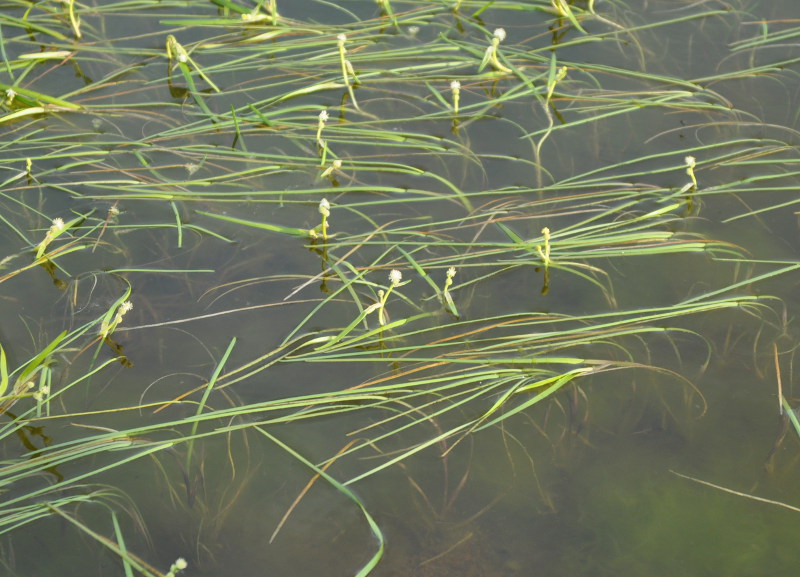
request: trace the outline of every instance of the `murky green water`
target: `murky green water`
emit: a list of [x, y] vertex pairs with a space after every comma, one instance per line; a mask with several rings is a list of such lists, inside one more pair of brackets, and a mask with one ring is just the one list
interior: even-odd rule
[[[416, 20], [417, 31], [386, 25], [385, 37], [349, 53], [363, 76], [360, 117], [339, 87], [270, 103], [279, 90], [261, 84], [253, 59], [262, 58], [264, 75], [299, 59], [311, 83], [326, 77], [313, 62], [332, 46], [282, 49], [295, 35], [266, 41], [262, 56], [221, 25], [184, 29], [183, 19], [224, 15], [207, 2], [173, 3], [148, 13], [111, 5], [84, 18], [88, 37], [70, 65], [37, 66], [24, 77], [41, 93], [64, 94], [91, 110], [2, 124], [1, 181], [35, 155], [33, 176], [8, 183], [3, 193], [0, 247], [8, 255], [26, 247], [12, 226], [39, 240], [54, 216], [121, 208], [96, 250], [75, 253], [51, 279], [40, 267], [3, 281], [0, 291], [0, 340], [15, 368], [61, 332], [102, 315], [130, 282], [134, 308], [114, 335], [134, 367], [115, 364], [54, 401], [51, 413], [71, 418], [34, 419], [1, 447], [5, 463], [51, 444], [80, 438], [90, 426], [126, 431], [154, 423], [172, 423], [195, 414], [199, 392], [154, 414], [160, 404], [204, 386], [233, 336], [238, 340], [226, 367], [237, 367], [276, 349], [305, 316], [315, 314], [299, 334], [346, 326], [358, 312], [351, 305], [314, 310], [338, 283], [322, 250], [296, 238], [215, 219], [212, 214], [305, 228], [317, 225], [316, 203], [325, 195], [335, 206], [331, 227], [343, 237], [362, 235], [367, 224], [408, 223], [404, 233], [432, 246], [414, 255], [433, 273], [446, 256], [465, 253], [455, 296], [464, 322], [507, 315], [587, 315], [670, 306], [798, 261], [797, 197], [798, 56], [797, 35], [753, 49], [738, 49], [758, 26], [792, 30], [793, 1], [721, 3], [667, 0], [628, 6], [616, 1], [599, 2], [585, 29], [603, 40], [587, 44], [546, 12], [491, 7], [467, 24], [436, 3]], [[785, 395], [792, 405], [797, 273], [793, 271], [725, 293], [777, 297], [761, 318], [742, 310], [721, 310], [669, 322], [686, 332], [603, 339], [579, 352], [640, 366], [593, 375], [487, 430], [449, 438], [350, 486], [386, 536], [386, 553], [372, 575], [419, 577], [545, 575], [582, 576], [789, 575], [795, 567], [793, 535], [800, 513], [688, 480], [683, 475], [781, 503], [798, 504], [798, 437], [779, 413], [772, 343], [779, 349]], [[270, 544], [271, 536], [312, 475], [306, 467], [249, 427], [257, 423], [318, 465], [356, 441], [391, 430], [396, 408], [355, 411], [273, 426], [258, 412], [204, 424], [203, 432], [231, 425], [232, 432], [198, 440], [190, 470], [182, 445], [87, 478], [85, 492], [114, 492], [128, 548], [162, 573], [180, 555], [190, 562], [186, 575], [355, 575], [374, 553], [376, 542], [355, 503], [321, 479], [308, 490]], [[608, 274], [553, 268], [546, 283], [541, 266], [515, 266], [489, 274], [507, 254], [467, 257], [492, 243], [508, 242], [496, 220], [528, 240], [546, 226], [561, 232], [610, 207], [622, 207], [614, 218], [660, 209], [664, 200], [646, 190], [678, 190], [687, 180], [682, 157], [696, 148], [701, 195], [666, 225], [672, 231], [735, 243], [751, 262], [730, 263], [704, 253], [588, 259]], [[455, 55], [420, 52], [406, 63], [374, 56], [393, 46], [418, 47], [444, 36], [454, 45], [502, 25], [509, 56], [557, 51], [559, 62], [572, 62], [564, 97], [553, 100], [554, 129], [541, 147], [542, 175], [533, 169], [534, 152], [524, 133], [543, 133], [549, 119], [535, 98], [502, 98], [520, 87], [516, 78], [463, 83], [462, 105], [499, 99], [475, 121], [425, 116], [434, 97], [422, 84], [399, 86], [390, 77], [366, 73], [370, 56], [387, 69]], [[418, 369], [408, 358], [430, 337], [422, 332], [406, 337], [407, 350], [362, 362], [308, 362], [299, 354], [209, 396], [209, 407], [219, 411], [299, 395], [343, 390]], [[1, 537], [2, 574], [123, 575], [118, 557], [58, 516], [51, 515]], [[372, 271], [382, 284], [389, 268], [401, 267], [412, 283], [388, 311], [394, 320], [421, 310], [433, 313], [418, 326], [442, 328], [430, 340], [445, 340], [468, 330], [438, 308], [435, 292], [396, 251], [382, 257], [399, 237], [367, 239], [352, 258], [353, 270]], [[212, 131], [176, 70], [168, 83], [164, 41], [171, 32], [186, 45], [201, 41], [220, 49], [196, 51], [225, 98], [204, 87], [200, 97], [218, 114], [257, 108], [272, 122], [268, 127], [249, 122], [240, 139], [227, 123]], [[485, 411], [496, 395], [440, 416], [419, 408], [423, 424], [335, 461], [328, 472], [342, 482]], [[341, 129], [381, 126], [399, 137], [366, 144], [354, 131], [330, 137], [346, 166], [334, 182], [320, 179], [317, 165], [313, 106], [327, 106]], [[335, 5], [278, 2], [283, 18], [342, 26], [378, 15], [374, 3], [356, 1]], [[71, 44], [36, 34], [29, 38], [0, 15], [7, 59]], [[41, 487], [77, 477], [113, 456], [98, 454], [86, 462], [66, 462], [30, 480]], [[68, 511], [104, 538], [115, 540], [107, 509], [90, 503]], [[77, 348], [58, 358], [58, 383], [68, 383], [89, 369], [95, 348], [77, 356]], [[686, 79], [691, 98], [672, 107], [653, 106], [647, 95], [677, 88], [661, 78]], [[142, 436], [149, 442], [187, 434], [178, 424]], [[582, 204], [594, 186], [610, 190], [607, 203]], [[606, 118], [586, 103], [608, 90]], [[23, 19], [27, 7], [0, 3], [5, 15]], [[635, 206], [611, 192], [645, 190]], [[468, 194], [472, 212], [442, 178]], [[723, 74], [767, 66], [738, 80]], [[403, 165], [397, 172], [370, 167], [372, 162]], [[478, 347], [484, 334], [477, 331], [463, 341]], [[713, 104], [707, 111], [684, 104], [691, 100]], [[584, 114], [593, 120], [560, 127]], [[397, 14], [422, 4], [394, 5]], [[445, 94], [443, 77], [429, 81]], [[408, 133], [431, 137], [418, 145]], [[684, 15], [685, 21], [649, 27]]]

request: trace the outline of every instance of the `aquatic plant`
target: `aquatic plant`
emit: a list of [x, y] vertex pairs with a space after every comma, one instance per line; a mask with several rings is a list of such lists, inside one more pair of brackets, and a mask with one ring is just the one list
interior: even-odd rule
[[[32, 5], [0, 1], [0, 126], [5, 131], [0, 153], [0, 315], [0, 439], [6, 458], [0, 470], [0, 532], [11, 544], [47, 534], [47, 518], [58, 518], [86, 559], [104, 555], [125, 575], [179, 575], [183, 562], [246, 574], [215, 548], [265, 494], [252, 534], [292, 531], [312, 519], [302, 506], [319, 488], [354, 512], [353, 548], [336, 550], [342, 573], [370, 574], [390, 547], [369, 484], [401, 472], [405, 483], [420, 485], [411, 465], [419, 459], [454, 459], [476, 439], [496, 438], [491, 454], [505, 455], [530, 496], [551, 512], [557, 508], [524, 428], [566, 462], [566, 438], [588, 448], [604, 433], [590, 410], [613, 384], [634, 398], [651, 382], [664, 415], [693, 424], [712, 402], [702, 378], [713, 364], [747, 350], [755, 374], [766, 373], [764, 357], [794, 359], [792, 280], [800, 266], [790, 254], [791, 214], [797, 207], [796, 52], [785, 48], [799, 32], [775, 7], [676, 3], [680, 10], [557, 0], [527, 2], [383, 2], [319, 3], [320, 13], [269, 2], [144, 0]], [[766, 81], [786, 94], [786, 103], [763, 108], [756, 95]], [[798, 429], [789, 385], [777, 394], [783, 421]], [[451, 503], [464, 485], [449, 478], [442, 501]], [[172, 521], [167, 541], [149, 534]], [[260, 545], [242, 555], [263, 560]], [[739, 223], [746, 235], [724, 228]]]

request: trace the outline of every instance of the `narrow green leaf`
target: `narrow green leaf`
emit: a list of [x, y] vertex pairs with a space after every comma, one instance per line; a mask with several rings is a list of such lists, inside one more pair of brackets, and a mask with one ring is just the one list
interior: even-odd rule
[[213, 218], [246, 226], [299, 237], [308, 237], [309, 233], [307, 229], [303, 229], [270, 224], [253, 221], [202, 211], [195, 211], [199, 214]]

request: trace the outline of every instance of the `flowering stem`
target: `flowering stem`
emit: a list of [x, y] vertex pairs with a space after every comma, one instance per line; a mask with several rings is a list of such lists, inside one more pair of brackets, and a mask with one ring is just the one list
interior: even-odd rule
[[506, 73], [511, 73], [511, 70], [500, 62], [498, 56], [498, 49], [499, 45], [506, 37], [506, 33], [503, 28], [499, 28], [494, 31], [491, 44], [487, 48], [483, 59], [479, 68], [479, 72], [489, 63], [495, 70]]
[[459, 81], [453, 80], [450, 85], [452, 91], [453, 113], [457, 116], [459, 111], [460, 89], [461, 85]]
[[60, 217], [53, 220], [53, 221], [51, 226], [43, 239], [38, 245], [36, 255], [36, 260], [42, 257], [46, 251], [51, 242], [68, 228]]
[[446, 278], [445, 285], [442, 292], [446, 305], [455, 316], [459, 317], [456, 307], [449, 290], [453, 283], [453, 278], [456, 274], [456, 268], [451, 266], [446, 273]]
[[358, 110], [360, 110], [359, 106], [355, 97], [351, 82], [350, 83], [349, 74], [352, 73], [355, 78], [355, 76], [352, 65], [346, 58], [346, 52], [345, 43], [347, 38], [345, 34], [340, 34], [337, 36], [342, 76], [347, 89], [354, 106]]
[[387, 291], [379, 290], [380, 305], [378, 309], [379, 319], [379, 323], [382, 327], [386, 324], [384, 311], [385, 305], [393, 289], [401, 284], [402, 278], [402, 272], [393, 268], [389, 275], [390, 285]]
[[320, 202], [319, 207], [319, 211], [321, 215], [321, 223], [320, 227], [322, 235], [323, 241], [327, 242], [328, 236], [327, 232], [328, 226], [328, 218], [330, 215], [330, 205], [326, 198], [323, 198]]
[[685, 156], [685, 162], [687, 167], [686, 169], [686, 173], [691, 179], [693, 187], [697, 190], [698, 183], [694, 171], [696, 165], [696, 161], [695, 157], [691, 156]]
[[536, 249], [546, 268], [550, 265], [551, 261], [550, 254], [550, 231], [548, 227], [544, 227], [541, 232], [544, 238], [544, 251], [540, 245], [537, 245]]

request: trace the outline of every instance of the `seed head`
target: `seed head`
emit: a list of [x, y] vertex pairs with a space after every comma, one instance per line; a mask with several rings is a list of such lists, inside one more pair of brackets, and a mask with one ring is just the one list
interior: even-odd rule
[[327, 218], [330, 214], [330, 205], [326, 198], [323, 198], [319, 204], [319, 209], [318, 209], [320, 214]]

